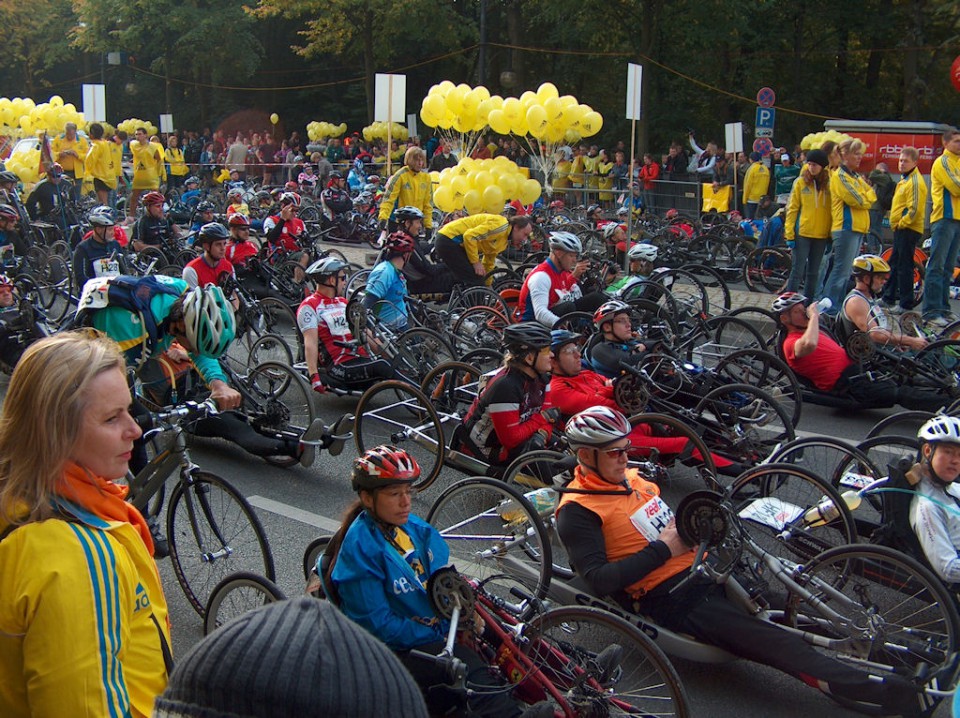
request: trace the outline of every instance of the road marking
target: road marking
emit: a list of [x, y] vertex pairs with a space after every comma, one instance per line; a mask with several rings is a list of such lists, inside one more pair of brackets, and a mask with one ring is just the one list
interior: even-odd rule
[[248, 502], [254, 507], [298, 521], [332, 533], [340, 528], [340, 522], [299, 508], [258, 495], [248, 497]]

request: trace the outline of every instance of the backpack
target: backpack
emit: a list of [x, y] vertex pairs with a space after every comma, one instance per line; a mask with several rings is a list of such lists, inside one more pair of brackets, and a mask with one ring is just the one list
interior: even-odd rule
[[152, 354], [160, 338], [160, 329], [150, 308], [151, 300], [159, 294], [167, 294], [178, 298], [183, 292], [184, 281], [162, 275], [154, 275], [139, 277], [121, 275], [116, 277], [93, 278], [87, 281], [83, 287], [74, 322], [76, 326], [89, 325], [95, 312], [108, 307], [118, 307], [138, 315], [146, 333], [144, 345], [141, 349], [141, 363]]

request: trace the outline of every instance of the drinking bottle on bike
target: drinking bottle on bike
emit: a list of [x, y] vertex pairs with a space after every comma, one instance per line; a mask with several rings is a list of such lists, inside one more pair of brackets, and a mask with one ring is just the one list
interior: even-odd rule
[[[807, 510], [803, 518], [807, 527], [812, 528], [824, 525], [836, 519], [840, 514], [839, 510], [831, 499], [826, 498], [815, 506]], [[840, 495], [848, 507], [852, 511], [859, 507], [862, 499], [860, 492], [853, 490], [849, 490]]]

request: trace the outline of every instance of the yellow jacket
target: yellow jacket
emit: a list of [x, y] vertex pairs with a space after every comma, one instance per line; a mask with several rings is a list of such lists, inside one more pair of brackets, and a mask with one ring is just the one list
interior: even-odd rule
[[132, 185], [133, 189], [159, 189], [158, 158], [160, 168], [163, 163], [163, 155], [154, 144], [147, 142], [142, 144], [136, 140], [132, 140], [129, 144], [132, 155], [134, 172]]
[[944, 219], [960, 220], [960, 157], [946, 149], [942, 156], [936, 159], [933, 165], [931, 173], [931, 191], [933, 206], [931, 217], [931, 223]]
[[118, 180], [123, 174], [122, 163], [123, 149], [122, 145], [112, 141], [108, 141], [112, 156], [114, 169]]
[[[67, 139], [65, 135], [59, 135], [51, 141], [51, 149], [54, 160], [62, 166], [65, 171], [74, 172], [75, 178], [82, 178], [84, 174], [84, 160], [89, 150], [89, 144], [82, 136], [78, 135], [72, 141]], [[59, 154], [69, 150], [74, 151], [77, 156]]]
[[86, 175], [101, 181], [111, 189], [115, 189], [117, 184], [117, 172], [114, 166], [114, 154], [110, 143], [104, 140], [92, 140], [90, 148], [86, 156], [85, 163]]
[[891, 229], [909, 229], [922, 234], [924, 230], [925, 210], [928, 193], [926, 184], [918, 168], [914, 168], [909, 174], [900, 180], [896, 186], [892, 202], [890, 214], [890, 223]]
[[0, 716], [65, 716], [91, 718], [116, 715], [151, 716], [154, 699], [165, 687], [168, 679], [163, 644], [170, 645], [167, 609], [157, 568], [137, 530], [127, 522], [108, 522], [69, 502], [59, 500], [59, 506], [72, 520], [52, 519], [19, 527], [0, 541]]
[[390, 219], [394, 210], [400, 207], [411, 206], [420, 209], [424, 215], [423, 223], [426, 229], [432, 228], [432, 185], [429, 173], [424, 171], [413, 173], [408, 167], [404, 166], [390, 177], [386, 185], [380, 206], [378, 218], [382, 221]]
[[769, 187], [770, 174], [768, 168], [760, 161], [751, 163], [745, 175], [742, 196], [742, 200], [745, 204], [748, 202], [755, 203], [759, 202], [760, 198], [768, 193]]
[[164, 155], [166, 161], [170, 166], [169, 174], [172, 176], [186, 176], [188, 172], [188, 168], [184, 160], [184, 156], [183, 151], [179, 148], [165, 148]]
[[[826, 239], [830, 237], [832, 219], [829, 186], [829, 182], [825, 181], [822, 188], [818, 191], [815, 184], [809, 184], [800, 176], [795, 180], [789, 197], [784, 228], [785, 240], [795, 240], [797, 235], [810, 239]], [[825, 169], [821, 172], [829, 172]]]
[[847, 230], [862, 234], [868, 233], [870, 225], [869, 209], [876, 201], [875, 192], [862, 175], [850, 172], [842, 165], [836, 170], [831, 172], [830, 181], [830, 188], [832, 211], [832, 232]]
[[478, 214], [465, 217], [451, 222], [439, 229], [437, 233], [463, 245], [468, 261], [473, 264], [480, 260], [481, 254], [484, 268], [488, 273], [494, 268], [497, 257], [507, 246], [511, 228], [507, 219], [500, 215], [490, 214]]

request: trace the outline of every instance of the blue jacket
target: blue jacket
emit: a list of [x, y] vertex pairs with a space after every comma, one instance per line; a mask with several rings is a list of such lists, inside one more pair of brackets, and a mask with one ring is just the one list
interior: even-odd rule
[[[409, 563], [388, 541], [365, 510], [356, 519], [347, 532], [337, 558], [331, 577], [341, 597], [341, 608], [346, 615], [395, 650], [407, 650], [445, 639], [449, 623], [437, 619], [427, 594]], [[409, 535], [424, 566], [426, 577], [448, 564], [450, 550], [435, 528], [412, 514], [402, 529]]]

